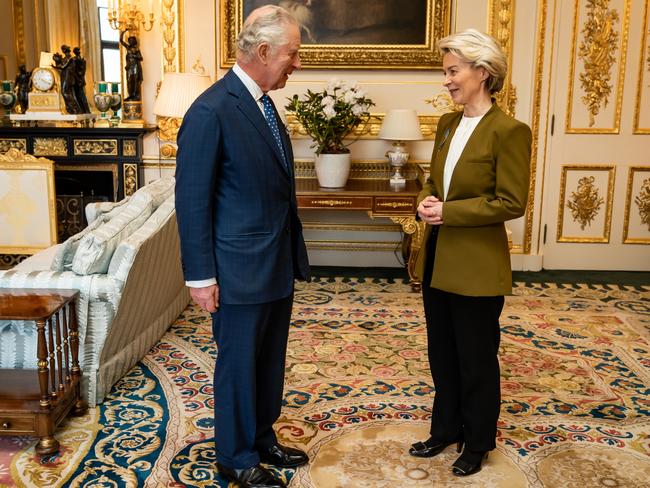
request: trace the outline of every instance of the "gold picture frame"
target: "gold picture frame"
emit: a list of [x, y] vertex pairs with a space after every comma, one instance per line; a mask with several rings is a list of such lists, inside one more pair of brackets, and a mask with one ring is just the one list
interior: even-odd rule
[[[332, 15], [318, 15], [307, 12], [311, 19], [327, 19], [328, 25], [320, 28], [318, 24], [303, 28], [303, 42], [300, 53], [302, 67], [309, 69], [427, 69], [441, 68], [442, 60], [435, 43], [450, 32], [450, 22], [451, 0], [422, 0], [421, 4], [414, 2], [414, 7], [423, 9], [422, 15], [408, 15], [412, 22], [418, 22], [417, 25], [401, 24], [385, 25], [385, 30], [369, 28], [363, 29], [340, 30], [346, 34], [333, 36], [332, 33], [337, 26], [343, 29], [352, 25], [359, 25], [360, 12], [371, 12], [355, 2], [355, 8], [349, 8], [349, 3], [342, 0], [332, 0], [312, 4], [313, 8], [334, 8], [340, 4], [341, 8], [337, 17], [339, 24], [333, 25]], [[259, 0], [220, 0], [220, 68], [229, 68], [234, 64], [236, 57], [236, 39], [241, 29], [243, 20], [250, 10], [258, 6]], [[400, 35], [409, 32], [418, 38], [407, 43], [397, 43], [389, 37], [401, 28]], [[387, 9], [402, 4], [391, 0], [384, 0]], [[319, 44], [319, 32], [323, 33], [328, 43]], [[277, 1], [269, 2], [265, 0], [261, 3], [271, 3], [287, 5], [287, 1]], [[364, 34], [375, 36], [372, 40], [363, 38]], [[375, 7], [379, 0], [369, 0]], [[331, 42], [335, 38], [342, 42]], [[374, 20], [369, 16], [368, 22]]]

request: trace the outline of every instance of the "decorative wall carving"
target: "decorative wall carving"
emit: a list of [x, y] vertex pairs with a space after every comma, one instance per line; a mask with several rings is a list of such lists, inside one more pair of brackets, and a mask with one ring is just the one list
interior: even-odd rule
[[163, 72], [178, 72], [184, 70], [183, 35], [182, 29], [183, 9], [181, 0], [162, 0], [161, 7], [162, 44]]
[[12, 6], [13, 10], [15, 45], [17, 65], [26, 64], [25, 41], [25, 32], [24, 13], [23, 0], [13, 0]]
[[642, 185], [641, 190], [635, 197], [634, 201], [638, 208], [639, 215], [641, 219], [641, 222], [648, 226], [648, 230], [650, 231], [650, 178], [644, 180]]
[[582, 100], [588, 108], [589, 114], [589, 127], [594, 126], [595, 118], [599, 113], [602, 105], [607, 105], [612, 89], [611, 72], [616, 60], [615, 56], [620, 33], [616, 30], [619, 23], [619, 14], [613, 9], [609, 9], [609, 0], [588, 0], [588, 18], [581, 30], [584, 38], [579, 47], [579, 58], [584, 62], [584, 69], [580, 76], [581, 85], [585, 93]]
[[27, 139], [23, 138], [0, 138], [0, 154], [5, 153], [11, 149], [15, 149], [23, 152], [27, 152]]
[[605, 200], [599, 194], [598, 188], [594, 187], [595, 177], [591, 176], [589, 177], [584, 177], [579, 180], [577, 190], [571, 193], [571, 198], [567, 202], [567, 207], [571, 210], [572, 214], [573, 220], [579, 222], [582, 230], [584, 230], [586, 225], [590, 225], [598, 213]]
[[125, 196], [129, 196], [133, 194], [137, 190], [138, 186], [138, 173], [136, 164], [123, 164], [123, 174], [124, 192]]
[[78, 140], [74, 140], [74, 155], [110, 155], [114, 156], [118, 155], [118, 144], [116, 139], [80, 139]]
[[629, 169], [623, 231], [623, 243], [628, 244], [650, 244], [650, 167], [646, 166], [634, 166]]
[[37, 156], [66, 156], [68, 152], [67, 141], [65, 138], [38, 137], [33, 139], [33, 153]]
[[136, 156], [137, 154], [137, 141], [135, 140], [123, 140], [123, 143], [122, 152], [124, 156]]
[[[619, 133], [629, 25], [630, 0], [575, 0], [572, 58], [569, 80], [569, 93], [566, 120], [566, 133]], [[578, 103], [573, 104], [574, 92], [578, 91], [582, 93]], [[577, 70], [576, 65], [580, 59], [583, 69]], [[577, 80], [574, 74], [579, 71]], [[618, 10], [624, 10], [622, 16]], [[611, 118], [611, 123], [606, 122]]]
[[511, 79], [513, 56], [513, 48], [514, 18], [515, 0], [491, 0], [489, 7], [489, 31], [491, 35], [497, 39], [507, 56], [509, 69], [502, 90], [496, 94], [497, 101], [502, 109], [510, 115], [514, 117], [517, 98], [516, 93], [516, 88], [511, 84]]
[[558, 221], [557, 242], [582, 242], [605, 243], [609, 242], [614, 185], [615, 165], [568, 165], [562, 167], [561, 189]]

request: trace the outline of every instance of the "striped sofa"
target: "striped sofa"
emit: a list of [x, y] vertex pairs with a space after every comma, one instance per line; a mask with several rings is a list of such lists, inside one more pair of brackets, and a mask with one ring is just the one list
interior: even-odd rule
[[[189, 294], [184, 284], [180, 260], [180, 251], [174, 204], [174, 178], [167, 176], [140, 189], [129, 198], [117, 203], [94, 203], [85, 209], [90, 224], [81, 232], [62, 243], [40, 252], [7, 271], [0, 271], [0, 288], [71, 288], [81, 290], [77, 305], [80, 345], [80, 361], [83, 372], [82, 393], [91, 407], [101, 403], [110, 388], [144, 356], [188, 304]], [[35, 327], [16, 322], [0, 321], [0, 368], [36, 369], [36, 340]]]

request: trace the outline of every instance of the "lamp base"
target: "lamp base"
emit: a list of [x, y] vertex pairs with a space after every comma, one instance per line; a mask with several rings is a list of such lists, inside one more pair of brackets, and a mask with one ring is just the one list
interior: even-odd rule
[[405, 165], [409, 157], [409, 152], [406, 151], [405, 144], [400, 141], [393, 142], [393, 150], [389, 151], [386, 153], [393, 171], [390, 177], [390, 183], [393, 185], [400, 185], [405, 184], [405, 179], [401, 172], [401, 168]]

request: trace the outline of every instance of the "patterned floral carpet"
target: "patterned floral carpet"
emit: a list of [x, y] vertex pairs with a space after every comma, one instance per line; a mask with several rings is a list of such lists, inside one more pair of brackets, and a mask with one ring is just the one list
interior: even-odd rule
[[[451, 447], [434, 459], [415, 459], [406, 453], [409, 443], [426, 438], [433, 386], [428, 371], [425, 328], [420, 296], [401, 280], [324, 278], [297, 288], [288, 352], [285, 403], [278, 431], [282, 441], [308, 450], [312, 461], [308, 467], [278, 472], [293, 487], [328, 488], [366, 488], [453, 486], [496, 487], [650, 487], [650, 287], [517, 283], [514, 296], [508, 297], [502, 319], [501, 361], [503, 401], [497, 444], [480, 474], [466, 479], [453, 478], [448, 468], [457, 455]], [[64, 447], [58, 456], [42, 459], [34, 455], [32, 438], [0, 437], [0, 487], [227, 487], [214, 468], [211, 377], [216, 353], [207, 316], [191, 305], [150, 353], [112, 391], [106, 403], [81, 418], [68, 421], [56, 435]]]

